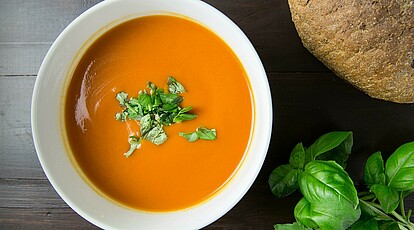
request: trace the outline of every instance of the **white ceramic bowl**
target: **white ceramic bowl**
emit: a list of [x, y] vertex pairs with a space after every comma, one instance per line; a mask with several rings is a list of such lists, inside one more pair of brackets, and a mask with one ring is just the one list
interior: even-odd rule
[[[241, 199], [251, 186], [260, 170], [267, 152], [271, 134], [272, 124], [272, 105], [270, 91], [265, 70], [254, 48], [242, 31], [229, 19], [220, 12], [206, 3], [196, 0], [108, 0], [100, 3], [86, 11], [72, 22], [60, 35], [53, 44], [42, 63], [35, 85], [32, 101], [32, 112], [31, 116], [34, 141], [38, 156], [43, 169], [54, 188], [70, 207], [87, 220], [100, 227], [106, 229], [194, 229], [201, 228], [215, 221], [231, 209]], [[122, 207], [98, 195], [79, 175], [72, 164], [66, 151], [63, 135], [62, 118], [62, 105], [66, 86], [69, 78], [68, 72], [75, 57], [81, 49], [93, 35], [127, 19], [153, 14], [179, 14], [190, 18], [208, 27], [223, 39], [234, 51], [244, 66], [250, 80], [254, 104], [254, 126], [250, 147], [240, 168], [227, 185], [217, 194], [206, 202], [186, 210], [166, 213], [156, 213], [142, 212]]]

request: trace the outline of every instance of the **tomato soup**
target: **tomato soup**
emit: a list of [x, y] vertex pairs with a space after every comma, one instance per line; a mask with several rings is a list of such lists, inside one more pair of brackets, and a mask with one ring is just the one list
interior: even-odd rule
[[[135, 209], [157, 212], [168, 212], [187, 208], [203, 202], [219, 191], [231, 178], [241, 163], [248, 147], [252, 128], [253, 108], [250, 87], [244, 68], [234, 53], [222, 39], [205, 27], [191, 20], [176, 16], [158, 15], [133, 19], [116, 26], [103, 34], [87, 48], [75, 67], [65, 99], [64, 116], [66, 136], [75, 163], [81, 174], [96, 191], [116, 202]], [[123, 111], [115, 97], [118, 92], [123, 91], [134, 97], [138, 96], [138, 91], [146, 88], [148, 80], [161, 88], [165, 88], [168, 76], [172, 76], [184, 86], [187, 92], [183, 93], [184, 100], [182, 106], [193, 106], [192, 113], [198, 114], [196, 119], [163, 127], [169, 139], [159, 146], [143, 139], [141, 148], [136, 150], [128, 159], [123, 155], [129, 148], [128, 137], [139, 133], [139, 122], [132, 120], [122, 122], [115, 120], [115, 113]], [[186, 139], [178, 135], [179, 132], [192, 132], [200, 126], [217, 129], [217, 140], [199, 140], [191, 143]]]

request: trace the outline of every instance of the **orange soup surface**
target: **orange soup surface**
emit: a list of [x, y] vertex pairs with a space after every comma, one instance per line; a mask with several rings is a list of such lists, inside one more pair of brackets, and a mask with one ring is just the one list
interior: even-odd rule
[[[74, 159], [83, 175], [95, 189], [109, 198], [129, 207], [142, 210], [160, 212], [184, 209], [205, 201], [223, 187], [236, 171], [247, 149], [252, 128], [252, 99], [249, 83], [244, 69], [237, 57], [224, 41], [204, 26], [190, 20], [175, 16], [160, 15], [137, 18], [123, 23], [111, 29], [98, 38], [85, 52], [76, 67], [65, 98], [65, 126], [67, 139]], [[185, 100], [181, 103], [181, 107], [194, 106], [191, 112], [199, 115], [196, 119], [163, 127], [169, 139], [159, 146], [143, 139], [141, 148], [136, 150], [128, 159], [123, 155], [129, 148], [128, 139], [130, 135], [139, 135], [139, 122], [131, 120], [124, 122], [115, 120], [115, 113], [123, 111], [115, 97], [118, 92], [123, 91], [137, 98], [138, 91], [147, 88], [147, 80], [166, 90], [167, 79], [170, 75], [183, 84], [187, 92], [182, 94]], [[200, 126], [217, 129], [217, 139], [212, 141], [200, 140], [191, 143], [186, 139], [178, 135], [179, 132], [192, 132]]]

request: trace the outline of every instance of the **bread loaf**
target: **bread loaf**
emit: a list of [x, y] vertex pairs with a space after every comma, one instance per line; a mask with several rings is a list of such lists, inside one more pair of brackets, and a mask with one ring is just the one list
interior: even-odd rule
[[336, 74], [372, 97], [400, 103], [414, 103], [414, 0], [372, 0], [368, 1], [362, 0], [288, 0], [293, 21], [304, 46], [315, 56]]

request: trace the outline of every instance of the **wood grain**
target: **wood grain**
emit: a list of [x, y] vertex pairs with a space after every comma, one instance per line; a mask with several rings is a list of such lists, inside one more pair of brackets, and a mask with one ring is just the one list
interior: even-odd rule
[[[306, 147], [321, 135], [332, 130], [352, 130], [354, 134], [354, 149], [349, 161], [348, 171], [358, 187], [362, 188], [362, 171], [365, 161], [370, 154], [381, 149], [386, 158], [401, 144], [414, 140], [414, 104], [401, 105], [373, 99], [338, 78], [304, 49], [291, 21], [287, 1], [226, 0], [208, 0], [206, 1], [230, 17], [247, 35], [257, 50], [265, 66], [270, 84], [274, 109], [274, 118], [272, 138], [266, 160], [256, 181], [243, 199], [229, 212], [205, 229], [271, 229], [274, 223], [286, 223], [294, 221], [293, 209], [300, 196], [298, 192], [289, 197], [277, 200], [271, 193], [267, 183], [270, 172], [277, 166], [287, 162], [290, 151], [296, 143], [302, 141]], [[14, 1], [0, 0], [0, 229], [98, 229], [73, 211], [57, 194], [45, 176], [36, 155], [32, 138], [30, 120], [30, 106], [33, 88], [38, 69], [47, 51], [60, 32], [75, 18], [100, 0], [62, 0]], [[414, 208], [414, 197], [410, 196], [406, 202], [408, 208]]]
[[35, 1], [25, 0], [15, 0], [11, 1], [7, 0], [0, 0], [0, 34], [1, 32], [0, 42], [23, 43], [36, 43], [53, 42], [64, 28], [79, 15], [100, 1], [98, 0], [84, 0], [80, 1], [76, 0], [58, 0], [54, 1], [46, 0], [39, 0]]
[[69, 23], [86, 10], [101, 1], [94, 1], [86, 0], [82, 1], [74, 0], [56, 0], [58, 1], [44, 0], [35, 1], [21, 0], [12, 1], [2, 0], [0, 2], [0, 75], [36, 75], [43, 59], [53, 42]]
[[13, 77], [0, 77], [0, 154], [0, 172], [1, 178], [45, 178], [37, 158], [32, 138], [30, 119], [30, 110], [31, 100], [35, 77], [29, 76], [17, 76]]

